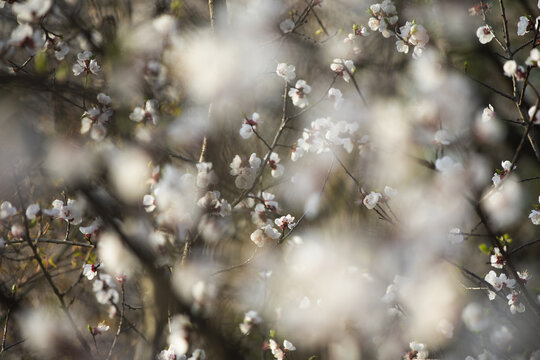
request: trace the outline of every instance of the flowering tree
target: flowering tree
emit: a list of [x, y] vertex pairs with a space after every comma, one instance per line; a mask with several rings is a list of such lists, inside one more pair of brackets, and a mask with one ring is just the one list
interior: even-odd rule
[[425, 1], [230, 1], [186, 2], [175, 0], [139, 1], [1, 0], [0, 75], [0, 268], [0, 320], [3, 328], [0, 352], [5, 358], [160, 359], [540, 359], [540, 301], [537, 227], [540, 223], [538, 79], [540, 1], [449, 2]]

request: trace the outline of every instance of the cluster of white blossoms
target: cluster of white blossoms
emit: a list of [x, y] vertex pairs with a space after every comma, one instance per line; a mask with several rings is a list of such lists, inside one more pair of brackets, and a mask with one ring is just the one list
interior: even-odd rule
[[252, 153], [248, 160], [244, 160], [238, 155], [235, 156], [230, 164], [230, 175], [236, 176], [235, 183], [236, 187], [240, 189], [247, 189], [251, 188], [255, 180], [256, 176], [261, 164], [261, 159], [257, 157], [256, 153]]
[[258, 326], [262, 323], [262, 319], [255, 310], [251, 310], [247, 312], [246, 312], [244, 316], [243, 322], [239, 325], [240, 330], [244, 335], [248, 335], [254, 327]]
[[423, 54], [424, 48], [429, 41], [429, 37], [425, 28], [421, 25], [415, 23], [415, 21], [407, 21], [405, 25], [400, 27], [398, 35], [399, 40], [396, 41], [396, 47], [398, 52], [408, 53], [409, 49], [409, 46], [414, 46], [413, 54], [413, 58], [417, 58]]
[[331, 70], [342, 78], [344, 81], [349, 82], [356, 69], [352, 60], [348, 60], [336, 58], [330, 66]]
[[245, 139], [248, 139], [253, 135], [254, 131], [257, 131], [257, 126], [261, 124], [262, 124], [262, 120], [260, 120], [260, 115], [256, 112], [255, 112], [251, 115], [251, 119], [246, 116], [244, 117], [242, 125], [239, 132], [240, 136]]
[[[245, 204], [248, 208], [253, 208], [253, 211], [251, 213], [251, 219], [252, 223], [260, 227], [267, 225], [271, 225], [273, 223], [271, 219], [272, 216], [267, 216], [277, 213], [279, 210], [279, 206], [278, 202], [274, 200], [276, 195], [268, 192], [262, 192], [256, 197], [251, 197], [247, 199], [249, 203]], [[254, 198], [255, 198], [261, 202], [255, 204]]]
[[374, 4], [369, 7], [368, 12], [371, 17], [368, 21], [368, 25], [372, 31], [380, 31], [385, 38], [387, 38], [391, 36], [393, 32], [389, 27], [394, 25], [397, 23], [398, 19], [396, 8], [392, 1], [388, 0], [384, 0], [382, 3], [378, 3]]
[[334, 121], [329, 117], [317, 119], [311, 122], [310, 129], [304, 128], [302, 138], [298, 139], [291, 154], [291, 159], [295, 161], [302, 157], [304, 153], [314, 153], [318, 154], [330, 151], [332, 146], [342, 146], [350, 154], [355, 146], [351, 137], [358, 129], [358, 122], [351, 123], [344, 121]]
[[105, 137], [107, 133], [107, 126], [111, 117], [114, 112], [110, 105], [111, 105], [111, 101], [110, 97], [100, 92], [97, 96], [98, 104], [86, 111], [85, 111], [81, 118], [81, 126], [80, 133], [85, 134], [90, 133], [91, 138], [96, 141], [102, 141]]
[[290, 82], [296, 78], [295, 67], [294, 65], [290, 65], [285, 63], [279, 63], [276, 69], [276, 73], [279, 77], [283, 78], [286, 82]]
[[289, 341], [285, 339], [283, 342], [283, 347], [282, 347], [273, 339], [269, 339], [268, 344], [270, 350], [271, 350], [272, 354], [276, 360], [281, 360], [285, 359], [287, 352], [295, 351], [296, 347]]
[[96, 60], [92, 52], [87, 50], [84, 51], [77, 54], [77, 63], [74, 64], [72, 68], [73, 74], [78, 77], [83, 72], [89, 75], [95, 75], [101, 71], [101, 69]]
[[79, 225], [82, 221], [83, 212], [77, 201], [69, 198], [66, 205], [62, 200], [57, 199], [52, 202], [52, 209], [43, 209], [43, 214], [60, 219], [64, 220], [74, 225]]
[[306, 107], [309, 103], [308, 99], [306, 95], [311, 92], [311, 87], [307, 84], [305, 80], [298, 80], [295, 85], [295, 86], [290, 88], [288, 94], [292, 101], [294, 105], [300, 108]]
[[129, 116], [130, 120], [137, 122], [146, 122], [154, 124], [152, 125], [157, 125], [159, 118], [159, 103], [155, 99], [150, 99], [145, 102], [144, 108], [140, 107], [135, 107], [133, 111]]
[[279, 238], [280, 238], [281, 234], [280, 232], [270, 225], [266, 225], [256, 230], [250, 235], [250, 239], [259, 247], [264, 247], [268, 243], [270, 243]]
[[[497, 169], [492, 178], [492, 181], [495, 187], [499, 187], [502, 183], [502, 182], [505, 177], [511, 170], [512, 164], [510, 161], [506, 160], [501, 162], [501, 167], [502, 165], [502, 170]], [[514, 166], [512, 170], [516, 168], [516, 166]]]
[[353, 27], [353, 32], [349, 33], [347, 37], [344, 39], [344, 43], [349, 45], [351, 46], [351, 50], [353, 54], [359, 54], [361, 51], [360, 47], [357, 45], [357, 40], [362, 38], [365, 37], [369, 36], [369, 32], [365, 26], [359, 26], [358, 24], [354, 24]]

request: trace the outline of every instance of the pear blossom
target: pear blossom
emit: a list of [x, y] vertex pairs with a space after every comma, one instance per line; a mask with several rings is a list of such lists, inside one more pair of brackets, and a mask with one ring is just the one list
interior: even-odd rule
[[536, 110], [536, 106], [532, 106], [528, 111], [529, 119], [531, 119], [531, 121], [534, 117], [533, 123], [536, 124], [540, 124], [540, 111], [538, 111]]
[[540, 225], [540, 211], [536, 210], [531, 210], [531, 214], [530, 212], [529, 217], [530, 218], [532, 223], [535, 225]]
[[47, 39], [46, 46], [49, 50], [50, 49], [54, 50], [54, 52], [56, 59], [60, 61], [63, 60], [70, 50], [69, 46], [58, 37], [55, 36], [51, 34], [49, 34]]
[[289, 18], [286, 19], [280, 23], [280, 28], [283, 33], [289, 33], [293, 31], [295, 27], [295, 24], [293, 20]]
[[246, 139], [250, 138], [257, 129], [257, 126], [261, 124], [262, 122], [260, 119], [260, 115], [256, 112], [255, 112], [251, 115], [251, 119], [246, 117], [244, 118], [242, 126], [239, 133], [242, 138]]
[[82, 234], [86, 235], [90, 235], [94, 234], [99, 231], [99, 229], [103, 227], [103, 223], [102, 219], [98, 217], [88, 226], [86, 227], [80, 227], [79, 230]]
[[511, 314], [522, 313], [525, 311], [525, 307], [523, 303], [519, 300], [519, 295], [516, 291], [512, 291], [512, 293], [506, 296], [508, 300], [508, 304], [510, 307]]
[[92, 139], [96, 141], [102, 141], [105, 137], [107, 133], [107, 126], [113, 114], [113, 109], [110, 107], [111, 101], [110, 97], [100, 92], [97, 96], [98, 104], [84, 112], [81, 118], [81, 125], [80, 134], [86, 134], [89, 132]]
[[101, 322], [95, 327], [91, 328], [90, 333], [91, 331], [92, 336], [96, 336], [108, 331], [110, 328], [111, 327], [102, 322]]
[[289, 214], [286, 215], [279, 218], [275, 219], [275, 223], [279, 228], [283, 230], [287, 227], [292, 230], [296, 225], [296, 223], [294, 223], [295, 218]]
[[328, 92], [328, 98], [332, 100], [334, 103], [334, 109], [338, 111], [341, 107], [344, 101], [342, 93], [339, 89], [334, 88], [330, 88]]
[[240, 324], [240, 328], [241, 332], [245, 335], [249, 334], [252, 328], [262, 323], [262, 319], [255, 310], [251, 310], [247, 312], [246, 312], [244, 316], [243, 322]]
[[494, 37], [494, 35], [488, 25], [484, 25], [484, 26], [479, 27], [476, 32], [476, 34], [481, 44], [485, 44], [491, 42], [491, 41]]
[[491, 270], [484, 278], [484, 280], [488, 283], [493, 286], [493, 288], [497, 291], [499, 291], [504, 288], [514, 288], [516, 284], [516, 280], [507, 278], [506, 274], [502, 273], [498, 276], [496, 275], [495, 271]]
[[19, 23], [30, 22], [36, 22], [43, 18], [52, 6], [52, 0], [28, 0], [24, 2], [17, 2], [13, 4], [12, 9], [14, 14], [17, 15], [17, 19]]
[[371, 16], [368, 21], [368, 25], [372, 31], [380, 31], [385, 38], [391, 37], [392, 31], [388, 27], [389, 25], [393, 25], [397, 23], [398, 18], [395, 5], [389, 0], [385, 0], [381, 3], [373, 4], [368, 8], [368, 12]]
[[261, 163], [261, 159], [257, 157], [255, 153], [252, 153], [250, 157], [246, 162], [242, 160], [239, 155], [236, 155], [230, 165], [230, 175], [236, 176], [235, 183], [236, 187], [240, 189], [248, 189], [252, 186], [256, 176]]
[[490, 260], [491, 266], [498, 269], [502, 269], [503, 267], [506, 263], [506, 261], [499, 248], [495, 246], [494, 251], [494, 253], [490, 256]]
[[340, 76], [344, 81], [349, 82], [351, 77], [354, 73], [356, 69], [352, 60], [347, 60], [336, 58], [330, 66], [331, 70]]
[[159, 113], [158, 115], [159, 107], [159, 103], [155, 99], [150, 99], [145, 102], [144, 108], [139, 107], [135, 107], [133, 111], [129, 116], [130, 120], [137, 122], [150, 122], [154, 125], [157, 125], [159, 118]]
[[528, 280], [530, 280], [531, 277], [528, 271], [529, 270], [525, 270], [521, 272], [519, 271], [517, 271], [518, 276], [522, 283], [526, 284]]
[[23, 237], [24, 233], [24, 227], [20, 224], [13, 224], [10, 231], [12, 236], [15, 238], [19, 239]]
[[296, 76], [295, 71], [295, 66], [293, 65], [289, 65], [285, 63], [279, 63], [277, 66], [276, 72], [278, 76], [282, 78], [287, 82], [294, 80]]
[[4, 201], [0, 206], [0, 219], [5, 219], [14, 215], [17, 213], [17, 209], [8, 201]]
[[495, 119], [495, 112], [493, 106], [490, 104], [488, 104], [488, 107], [484, 108], [482, 114], [482, 121], [487, 122]]
[[363, 203], [367, 208], [371, 210], [371, 209], [375, 208], [379, 200], [381, 199], [382, 195], [382, 194], [375, 192], [372, 191], [371, 193], [364, 197], [363, 202]]
[[282, 176], [284, 172], [284, 168], [283, 165], [279, 164], [280, 160], [278, 153], [272, 152], [269, 157], [268, 164], [268, 165], [271, 169], [271, 173], [272, 177], [276, 178]]
[[461, 163], [457, 162], [455, 162], [452, 158], [448, 156], [443, 156], [445, 157], [440, 158], [435, 161], [435, 166], [436, 170], [444, 174], [447, 174], [452, 175], [464, 169]]
[[250, 235], [250, 239], [259, 247], [263, 247], [265, 244], [277, 239], [280, 237], [280, 232], [278, 231], [270, 225], [265, 226], [256, 230]]
[[119, 299], [119, 294], [115, 289], [116, 285], [114, 284], [111, 276], [107, 274], [100, 274], [98, 278], [93, 283], [93, 290], [95, 294], [97, 301], [101, 304], [107, 304], [111, 302], [117, 303]]
[[514, 76], [516, 73], [518, 67], [516, 61], [514, 60], [509, 60], [504, 63], [503, 68], [505, 76], [510, 77]]
[[296, 347], [289, 341], [284, 339], [283, 346], [283, 350], [280, 346], [274, 339], [269, 339], [268, 344], [269, 347], [273, 355], [276, 360], [281, 360], [285, 359], [286, 352], [295, 351]]
[[72, 199], [68, 199], [67, 205], [64, 202], [58, 199], [57, 199], [52, 202], [53, 209], [43, 209], [43, 214], [61, 219], [74, 225], [79, 225], [82, 221], [82, 210], [80, 207], [78, 202]]
[[36, 219], [37, 215], [38, 217], [40, 213], [40, 208], [39, 204], [35, 203], [28, 206], [25, 213], [28, 220], [32, 221], [32, 220]]
[[150, 194], [146, 194], [143, 198], [143, 206], [145, 210], [145, 211], [149, 213], [154, 211], [156, 207], [156, 201], [154, 196]]
[[538, 67], [540, 62], [540, 50], [538, 50], [538, 48], [534, 47], [530, 52], [525, 62], [526, 65], [534, 67]]
[[441, 129], [436, 132], [434, 136], [434, 140], [435, 144], [440, 145], [450, 145], [452, 141], [451, 137], [447, 131], [443, 129]]
[[[506, 160], [501, 162], [502, 170], [503, 171], [499, 170], [495, 173], [494, 174], [492, 178], [492, 181], [495, 187], [499, 187], [502, 183], [502, 181], [506, 175], [510, 172], [510, 169], [512, 165], [510, 161]], [[517, 166], [512, 167], [515, 169], [516, 167]]]
[[409, 346], [411, 350], [402, 358], [407, 360], [412, 359], [427, 359], [429, 353], [428, 352], [424, 344], [412, 341], [409, 345]]
[[73, 64], [72, 70], [75, 76], [79, 76], [81, 73], [85, 72], [90, 75], [90, 73], [94, 75], [101, 71], [101, 69], [97, 62], [93, 57], [95, 55], [90, 51], [86, 50], [86, 51], [78, 53], [77, 58], [77, 63]]
[[424, 27], [414, 22], [407, 21], [406, 24], [399, 29], [399, 40], [397, 40], [396, 45], [397, 51], [407, 54], [409, 50], [409, 46], [414, 46], [413, 58], [417, 58], [422, 55], [423, 49], [429, 41], [429, 37]]
[[92, 280], [96, 277], [98, 273], [97, 270], [99, 265], [97, 266], [94, 264], [86, 263], [83, 267], [82, 275], [86, 277], [88, 280]]
[[290, 87], [288, 94], [292, 101], [294, 105], [300, 108], [303, 108], [310, 104], [306, 96], [308, 94], [311, 92], [311, 87], [303, 80], [298, 80], [295, 85], [295, 87]]

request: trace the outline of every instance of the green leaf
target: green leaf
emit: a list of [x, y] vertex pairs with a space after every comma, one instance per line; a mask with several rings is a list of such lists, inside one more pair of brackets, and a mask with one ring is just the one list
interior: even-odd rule
[[273, 338], [275, 337], [275, 330], [271, 329], [270, 332], [270, 337]]
[[36, 72], [42, 74], [46, 72], [48, 67], [47, 55], [48, 54], [44, 51], [37, 54], [34, 59]]
[[478, 247], [480, 250], [488, 255], [491, 253], [491, 249], [484, 243], [483, 243], [478, 246]]

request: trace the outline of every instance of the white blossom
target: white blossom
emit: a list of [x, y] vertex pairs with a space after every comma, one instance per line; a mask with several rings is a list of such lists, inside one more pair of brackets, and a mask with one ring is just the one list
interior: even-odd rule
[[289, 33], [293, 31], [295, 27], [295, 24], [293, 20], [289, 18], [286, 19], [280, 23], [280, 28], [283, 33]]
[[491, 41], [494, 37], [494, 35], [488, 25], [484, 25], [484, 26], [479, 27], [476, 32], [476, 34], [481, 44], [485, 44], [491, 42]]
[[371, 193], [364, 197], [366, 198], [363, 199], [363, 203], [368, 209], [372, 210], [371, 209], [375, 208], [379, 200], [381, 199], [382, 195], [382, 194], [375, 192], [372, 191]]
[[294, 80], [296, 76], [295, 71], [295, 66], [293, 65], [289, 65], [285, 63], [279, 63], [277, 66], [276, 72], [278, 76], [282, 78], [287, 82]]

